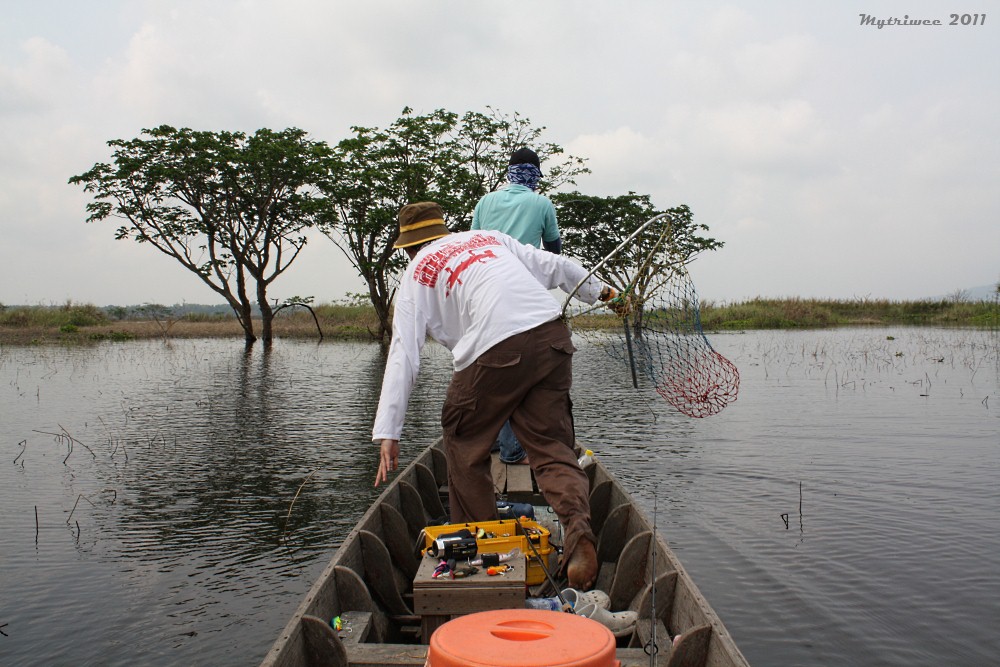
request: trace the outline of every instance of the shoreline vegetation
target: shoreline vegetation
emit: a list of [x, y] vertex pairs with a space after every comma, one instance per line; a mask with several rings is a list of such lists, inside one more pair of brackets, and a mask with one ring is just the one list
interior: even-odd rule
[[[909, 325], [966, 327], [1000, 329], [1000, 295], [991, 300], [973, 301], [960, 299], [905, 301], [866, 299], [851, 300], [771, 299], [760, 298], [729, 304], [701, 303], [700, 314], [703, 330], [707, 332], [796, 329], [819, 329], [852, 326], [886, 326]], [[221, 306], [175, 306], [99, 307], [89, 304], [68, 302], [57, 306], [0, 306], [0, 344], [66, 344], [158, 338], [242, 338], [243, 331], [232, 312]], [[371, 305], [345, 304], [325, 304], [311, 307], [317, 318], [303, 308], [295, 308], [279, 313], [274, 320], [275, 338], [319, 339], [318, 323], [324, 340], [371, 341], [378, 328], [378, 319]], [[610, 314], [577, 316], [573, 325], [582, 329], [616, 328], [621, 320]]]

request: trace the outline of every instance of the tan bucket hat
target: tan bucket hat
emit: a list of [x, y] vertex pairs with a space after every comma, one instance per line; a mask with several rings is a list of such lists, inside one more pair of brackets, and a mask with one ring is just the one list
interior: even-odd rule
[[450, 230], [445, 226], [441, 207], [436, 202], [416, 202], [402, 207], [398, 215], [399, 227], [399, 234], [393, 247], [397, 249], [409, 247], [445, 236], [450, 234]]

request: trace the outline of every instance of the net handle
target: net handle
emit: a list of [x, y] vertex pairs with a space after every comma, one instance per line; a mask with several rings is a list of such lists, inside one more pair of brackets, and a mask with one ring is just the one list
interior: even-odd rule
[[669, 213], [661, 213], [648, 220], [639, 227], [598, 263], [591, 268], [584, 278], [580, 280], [566, 298], [563, 305], [562, 312], [562, 317], [565, 318], [568, 307], [571, 300], [577, 293], [584, 283], [589, 279], [628, 244], [654, 223], [670, 215]]

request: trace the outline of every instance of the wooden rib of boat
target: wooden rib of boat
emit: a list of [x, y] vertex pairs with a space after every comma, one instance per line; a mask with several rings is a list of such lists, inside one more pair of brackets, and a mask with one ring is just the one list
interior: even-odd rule
[[[394, 478], [344, 541], [263, 660], [262, 667], [339, 666], [424, 666], [427, 656], [427, 618], [414, 612], [414, 581], [421, 563], [420, 549], [424, 546], [423, 528], [446, 514], [447, 462], [439, 439]], [[596, 458], [587, 468], [593, 529], [598, 538], [599, 576], [595, 587], [609, 594], [614, 610], [631, 609], [640, 615], [632, 635], [618, 640], [616, 656], [623, 667], [651, 664], [646, 648], [653, 630], [651, 609], [655, 609], [656, 664], [671, 667], [728, 667], [748, 664], [720, 620], [669, 547], [621, 485]], [[528, 466], [504, 466], [494, 457], [494, 482], [507, 501], [545, 505], [535, 486]], [[344, 626], [337, 632], [330, 623], [339, 616]]]

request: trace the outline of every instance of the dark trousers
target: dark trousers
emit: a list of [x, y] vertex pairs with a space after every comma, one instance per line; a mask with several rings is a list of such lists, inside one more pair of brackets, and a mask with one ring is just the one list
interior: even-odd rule
[[575, 351], [568, 328], [562, 320], [555, 320], [502, 341], [480, 356], [472, 365], [452, 375], [442, 412], [443, 439], [448, 463], [451, 521], [458, 523], [492, 520], [497, 518], [490, 462], [490, 451], [504, 422], [509, 418], [513, 431], [528, 455], [538, 486], [556, 513], [564, 529], [564, 554], [570, 556], [581, 538], [597, 543], [590, 525], [589, 484], [586, 474], [578, 465], [574, 449], [575, 438], [569, 393], [572, 381], [572, 355]]

